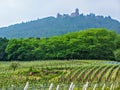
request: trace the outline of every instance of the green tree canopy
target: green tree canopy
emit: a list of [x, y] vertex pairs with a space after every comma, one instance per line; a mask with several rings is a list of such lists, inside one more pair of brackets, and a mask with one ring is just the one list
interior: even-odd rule
[[5, 38], [0, 38], [0, 60], [7, 60], [7, 55], [5, 51], [6, 47], [8, 43], [8, 40]]
[[54, 59], [92, 59], [108, 59], [112, 60], [115, 58], [114, 55], [114, 50], [116, 50], [116, 45], [118, 48], [118, 43], [116, 39], [119, 36], [113, 31], [107, 30], [103, 28], [97, 28], [99, 29], [93, 28], [91, 29], [85, 30], [77, 32], [74, 32], [59, 36], [55, 36], [50, 38], [44, 38], [40, 39], [36, 38], [20, 39], [11, 39], [8, 43], [6, 50], [6, 52], [8, 55], [8, 59], [15, 60], [31, 60]]

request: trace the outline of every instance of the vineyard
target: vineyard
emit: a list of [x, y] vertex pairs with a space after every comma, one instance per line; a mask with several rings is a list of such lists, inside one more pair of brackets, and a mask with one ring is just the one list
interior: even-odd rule
[[[11, 88], [10, 90], [13, 90], [12, 88], [17, 88], [16, 90], [24, 90], [20, 88], [23, 88], [25, 86], [26, 82], [29, 82], [29, 86], [28, 90], [47, 90], [51, 87], [49, 87], [53, 82], [53, 89], [50, 90], [57, 90], [55, 89], [59, 84], [59, 90], [68, 90], [68, 89], [73, 81], [74, 84], [74, 90], [79, 90], [83, 90], [83, 86], [86, 85], [86, 82], [89, 82], [88, 86], [88, 90], [92, 90], [94, 89], [92, 88], [97, 88], [93, 90], [113, 90], [112, 87], [115, 90], [120, 90], [119, 84], [120, 82], [120, 67], [119, 63], [114, 62], [110, 61], [92, 60], [78, 60], [62, 61], [58, 60], [60, 61], [53, 60], [55, 61], [42, 61], [24, 62], [0, 62], [0, 88], [3, 90], [9, 90]], [[14, 68], [10, 66], [13, 64], [19, 65], [18, 66], [18, 67], [14, 69]], [[102, 89], [103, 87], [104, 85], [104, 89]], [[72, 90], [73, 90], [73, 89], [69, 89]]]

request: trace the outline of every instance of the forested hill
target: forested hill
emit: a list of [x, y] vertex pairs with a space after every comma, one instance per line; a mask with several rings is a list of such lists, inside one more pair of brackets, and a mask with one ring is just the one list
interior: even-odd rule
[[45, 18], [32, 21], [31, 21], [24, 23], [17, 24], [6, 27], [0, 28], [0, 37], [15, 38], [20, 38], [37, 37], [46, 37], [55, 36], [63, 34], [70, 32], [79, 31], [77, 30], [82, 30], [90, 28], [106, 28], [111, 30], [115, 30], [116, 32], [120, 33], [120, 22], [111, 18], [110, 16], [106, 17], [101, 16], [97, 16], [94, 14], [85, 15], [81, 14], [76, 10], [74, 14], [73, 12], [71, 15], [66, 14], [60, 15], [62, 14], [57, 14], [57, 17], [47, 17]]

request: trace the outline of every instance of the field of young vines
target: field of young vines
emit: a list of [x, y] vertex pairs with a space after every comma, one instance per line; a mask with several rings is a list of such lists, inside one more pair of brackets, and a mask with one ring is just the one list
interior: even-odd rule
[[[93, 60], [71, 60], [67, 61], [67, 60], [62, 61], [58, 60], [53, 60], [55, 61], [38, 61], [20, 62], [0, 62], [0, 90], [14, 90], [12, 89], [19, 90], [23, 90], [23, 89], [26, 84], [26, 82], [29, 82], [29, 85], [28, 90], [120, 90], [120, 63], [115, 62], [111, 61]], [[71, 82], [72, 84], [73, 82], [74, 89], [70, 89]], [[87, 82], [88, 84], [87, 89], [83, 89], [86, 84]], [[56, 89], [58, 85], [59, 85], [59, 89]], [[50, 85], [51, 87], [54, 89], [50, 89]], [[52, 84], [54, 85], [51, 86], [51, 83]]]

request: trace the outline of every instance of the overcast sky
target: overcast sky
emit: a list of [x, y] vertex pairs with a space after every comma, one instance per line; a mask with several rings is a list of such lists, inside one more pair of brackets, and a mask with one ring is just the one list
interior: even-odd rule
[[92, 12], [98, 15], [111, 16], [111, 17], [120, 21], [120, 0], [0, 0], [0, 27], [7, 26], [12, 24], [19, 23], [23, 21], [25, 22], [28, 21], [49, 16], [55, 16], [58, 12], [62, 14], [64, 13], [69, 14], [74, 11], [75, 8], [79, 8], [80, 12], [81, 13], [88, 14]]

